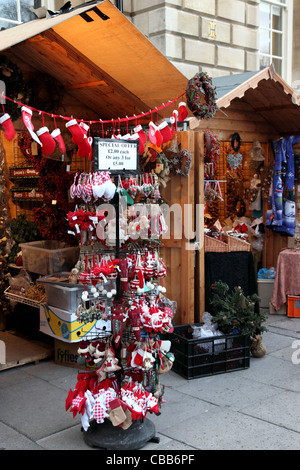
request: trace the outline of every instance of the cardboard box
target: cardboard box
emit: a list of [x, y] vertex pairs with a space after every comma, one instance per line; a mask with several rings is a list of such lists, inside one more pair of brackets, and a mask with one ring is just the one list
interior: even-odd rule
[[55, 339], [54, 342], [54, 362], [59, 365], [75, 368], [81, 369], [85, 369], [85, 366], [79, 365], [77, 362], [78, 356], [79, 356], [77, 351], [79, 346], [78, 342], [72, 343], [65, 342], [61, 340]]
[[78, 321], [76, 314], [45, 304], [41, 304], [40, 309], [40, 331], [50, 336], [68, 343], [78, 342], [87, 335], [92, 333], [96, 333], [96, 329], [95, 327], [97, 320], [86, 324]]

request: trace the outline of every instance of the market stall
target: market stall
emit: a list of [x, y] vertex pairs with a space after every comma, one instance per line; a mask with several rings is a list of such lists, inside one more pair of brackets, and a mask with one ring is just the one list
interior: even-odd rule
[[[213, 119], [200, 121], [196, 117], [190, 118], [190, 129], [204, 131], [205, 153], [204, 159], [205, 169], [205, 197], [206, 203], [205, 218], [206, 232], [205, 230], [206, 253], [221, 253], [224, 259], [232, 246], [234, 251], [252, 251], [255, 265], [250, 278], [257, 275], [260, 269], [267, 271], [276, 269], [279, 254], [284, 249], [293, 248], [299, 237], [298, 175], [299, 171], [299, 97], [289, 85], [279, 76], [272, 65], [264, 70], [213, 78], [217, 91], [217, 100], [218, 110]], [[264, 295], [265, 280], [258, 279], [258, 287]], [[213, 270], [207, 259], [206, 271], [210, 274]], [[271, 301], [272, 290], [267, 305]]]
[[[151, 119], [156, 123], [164, 117], [172, 115], [172, 111], [176, 108], [185, 89], [186, 80], [128, 20], [109, 1], [93, 3], [54, 18], [38, 20], [1, 32], [2, 66], [3, 77], [7, 83], [7, 97], [3, 105], [3, 114], [10, 114], [13, 125], [14, 139], [4, 132], [9, 121], [3, 121], [1, 128], [2, 167], [7, 199], [7, 213], [12, 233], [8, 248], [14, 251], [8, 264], [11, 276], [17, 276], [21, 269], [15, 255], [22, 243], [39, 243], [41, 238], [52, 240], [52, 247], [35, 245], [24, 247], [24, 259], [36, 288], [34, 298], [21, 298], [22, 305], [39, 311], [39, 305], [45, 298], [45, 292], [37, 291], [36, 278], [47, 273], [41, 266], [40, 255], [47, 256], [51, 247], [51, 262], [54, 253], [64, 255], [61, 243], [75, 244], [68, 232], [66, 216], [72, 202], [68, 194], [74, 175], [78, 172], [90, 172], [93, 162], [87, 158], [83, 158], [72, 140], [71, 131], [64, 125], [74, 116], [87, 121], [90, 138], [111, 136], [112, 132], [121, 128], [122, 133], [133, 132], [139, 114], [139, 123], [148, 125]], [[48, 128], [52, 132], [57, 129], [55, 150], [47, 155], [41, 153], [39, 139], [45, 138], [44, 134], [37, 135], [40, 128]], [[2, 298], [9, 302], [20, 303], [11, 290]], [[4, 329], [7, 317], [5, 311], [1, 317]], [[28, 105], [29, 112], [21, 112], [22, 105]], [[78, 39], [84, 36], [86, 40], [84, 45]], [[180, 307], [177, 312], [180, 322]], [[16, 360], [12, 362], [16, 365], [20, 362]], [[66, 262], [64, 269], [70, 267]], [[62, 151], [60, 145], [66, 146]]]
[[[159, 414], [165, 391], [158, 377], [172, 367], [174, 357], [170, 351], [170, 341], [162, 338], [173, 331], [173, 323], [194, 322], [201, 314], [194, 297], [204, 297], [195, 292], [195, 280], [201, 271], [199, 262], [195, 276], [195, 251], [193, 239], [195, 216], [195, 189], [200, 202], [203, 193], [201, 160], [203, 153], [202, 133], [183, 132], [183, 124], [188, 112], [184, 101], [186, 80], [133, 26], [109, 1], [103, 1], [48, 20], [38, 20], [15, 30], [2, 32], [1, 74], [8, 79], [6, 90], [2, 93], [1, 140], [2, 152], [1, 183], [6, 199], [2, 201], [6, 216], [3, 220], [5, 273], [3, 298], [19, 311], [15, 324], [28, 316], [39, 317], [39, 333], [54, 340], [54, 355], [64, 345], [75, 345], [73, 366], [79, 368], [78, 382], [68, 395], [65, 409], [81, 416], [86, 438], [95, 437], [95, 429], [90, 429], [90, 420], [99, 424], [110, 422], [116, 429], [129, 430], [138, 438], [136, 427], [143, 423], [147, 441], [154, 438], [155, 431], [146, 419], [147, 413]], [[185, 230], [185, 218], [180, 219], [179, 224], [167, 223], [166, 207], [174, 202], [181, 210], [190, 205], [188, 213], [189, 230]], [[24, 358], [9, 357], [1, 369], [41, 359], [41, 354], [30, 354], [23, 344]], [[166, 235], [174, 225], [184, 231], [178, 240], [174, 233]], [[1, 339], [10, 350], [6, 330]], [[12, 320], [3, 308], [2, 320]]]

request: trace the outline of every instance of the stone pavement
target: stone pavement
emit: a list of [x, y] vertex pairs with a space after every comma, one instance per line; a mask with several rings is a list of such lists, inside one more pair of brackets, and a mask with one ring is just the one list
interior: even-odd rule
[[[150, 415], [156, 429], [156, 436], [160, 438], [159, 443], [149, 442], [141, 450], [160, 451], [232, 450], [300, 450], [300, 319], [293, 319], [280, 315], [269, 315], [268, 327], [269, 331], [263, 334], [263, 341], [267, 348], [267, 355], [260, 359], [250, 358], [250, 368], [233, 372], [190, 380], [186, 380], [173, 371], [161, 376], [161, 383], [166, 385], [165, 396], [166, 403], [162, 407], [160, 416]], [[89, 446], [84, 442], [79, 415], [73, 419], [72, 413], [65, 411], [65, 402], [69, 388], [73, 389], [76, 382], [77, 369], [57, 365], [51, 360], [44, 360], [37, 364], [30, 364], [11, 369], [0, 371], [0, 450], [99, 450]]]

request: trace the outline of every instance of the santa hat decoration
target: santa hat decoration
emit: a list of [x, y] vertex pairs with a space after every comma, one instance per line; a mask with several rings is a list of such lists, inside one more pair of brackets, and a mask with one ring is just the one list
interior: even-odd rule
[[82, 142], [85, 136], [85, 133], [83, 127], [78, 124], [76, 120], [77, 119], [71, 119], [70, 121], [66, 123], [66, 126], [71, 133], [72, 135], [72, 139], [73, 143], [78, 145], [79, 144]]
[[32, 115], [32, 110], [29, 108], [25, 106], [22, 106], [21, 110], [21, 114], [23, 122], [26, 128], [30, 134], [33, 139], [34, 140], [40, 145], [42, 146], [42, 143], [34, 131], [34, 126], [31, 121]]
[[13, 125], [9, 114], [5, 113], [0, 119], [0, 123], [2, 126], [4, 130], [4, 134], [6, 139], [9, 141], [13, 140], [13, 139], [15, 135], [15, 130]]
[[165, 143], [172, 139], [173, 135], [172, 131], [166, 121], [163, 121], [158, 127], [159, 130], [162, 136], [162, 143]]
[[41, 138], [40, 139], [42, 143], [42, 153], [47, 156], [51, 154], [55, 150], [56, 144], [55, 140], [53, 138], [50, 133], [48, 128], [44, 126], [37, 131], [37, 136]]
[[158, 127], [151, 121], [149, 124], [148, 136], [151, 143], [157, 146], [158, 147], [160, 147], [162, 143], [162, 136]]
[[185, 102], [180, 102], [179, 105], [179, 111], [178, 120], [181, 122], [185, 120], [188, 115], [187, 107]]
[[61, 153], [65, 153], [66, 152], [66, 148], [62, 137], [61, 132], [59, 128], [55, 128], [51, 133], [52, 138], [56, 141], [58, 145], [61, 152]]

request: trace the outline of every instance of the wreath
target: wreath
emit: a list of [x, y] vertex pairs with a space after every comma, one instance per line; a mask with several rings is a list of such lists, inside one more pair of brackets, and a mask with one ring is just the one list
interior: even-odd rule
[[188, 150], [184, 149], [174, 156], [169, 160], [169, 166], [170, 170], [173, 174], [178, 175], [185, 177], [188, 177], [190, 169], [191, 169], [192, 161], [192, 156], [190, 152]]
[[[17, 65], [12, 62], [4, 55], [0, 55], [0, 79], [5, 85], [5, 90], [3, 90], [5, 95], [13, 100], [18, 101], [27, 102], [28, 96], [29, 95], [27, 86], [25, 83], [23, 75]], [[10, 116], [11, 120], [14, 121], [18, 119], [21, 115], [21, 109], [19, 105], [10, 100], [6, 100], [4, 104], [5, 110]]]
[[[192, 113], [199, 119], [211, 119], [214, 115], [218, 108], [216, 104], [216, 88], [212, 84], [212, 79], [204, 72], [202, 72], [197, 74], [187, 82], [186, 91], [187, 104]], [[205, 97], [205, 103], [203, 103], [203, 97]]]
[[239, 151], [241, 144], [241, 138], [239, 134], [238, 133], [234, 133], [231, 140], [231, 146], [234, 151], [237, 152]]

